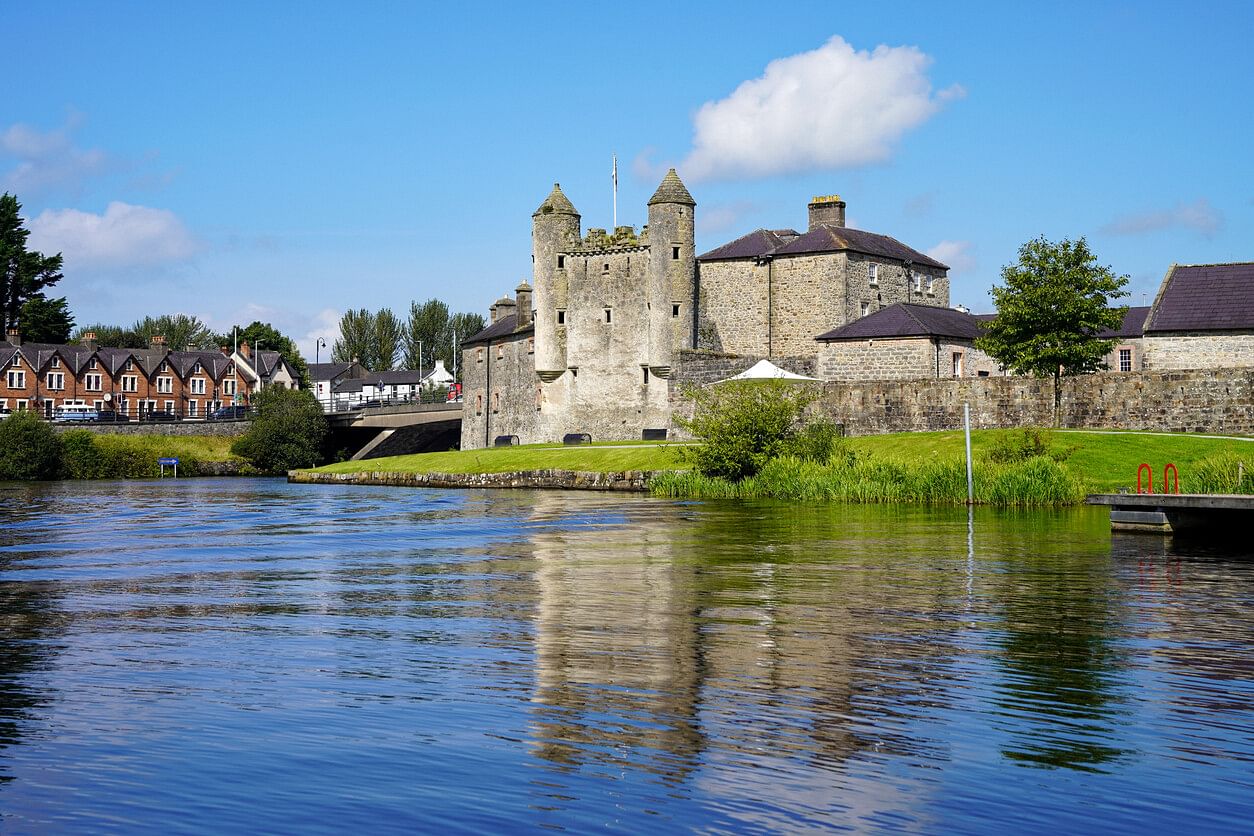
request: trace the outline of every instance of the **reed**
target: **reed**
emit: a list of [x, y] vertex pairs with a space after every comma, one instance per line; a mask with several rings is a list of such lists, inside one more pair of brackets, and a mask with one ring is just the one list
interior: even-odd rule
[[1191, 493], [1228, 494], [1254, 494], [1254, 456], [1228, 452], [1204, 458], [1193, 464], [1186, 476], [1182, 481], [1181, 490]]

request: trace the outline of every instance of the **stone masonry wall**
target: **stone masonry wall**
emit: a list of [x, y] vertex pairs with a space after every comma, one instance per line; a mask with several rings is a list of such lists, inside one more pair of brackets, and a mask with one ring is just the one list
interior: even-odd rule
[[747, 260], [700, 263], [698, 267], [698, 303], [697, 347], [709, 351], [765, 356], [767, 352], [767, 336], [765, 327], [767, 304], [767, 267]]
[[1143, 369], [1148, 370], [1168, 370], [1237, 367], [1254, 366], [1254, 334], [1223, 334], [1194, 332], [1165, 335], [1147, 335], [1143, 341]]
[[134, 435], [235, 437], [244, 435], [252, 424], [248, 421], [224, 421], [220, 422], [150, 423], [137, 423], [103, 424], [87, 422], [55, 424], [54, 428], [59, 431], [74, 429], [86, 429], [99, 434]]

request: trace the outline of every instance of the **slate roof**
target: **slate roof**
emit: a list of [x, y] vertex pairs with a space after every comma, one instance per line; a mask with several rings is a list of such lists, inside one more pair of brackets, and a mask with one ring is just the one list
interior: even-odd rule
[[353, 364], [350, 362], [342, 363], [326, 363], [308, 364], [309, 374], [311, 381], [322, 381], [333, 380], [350, 371]]
[[1097, 336], [1103, 339], [1122, 338], [1140, 338], [1143, 334], [1143, 328], [1150, 310], [1149, 306], [1128, 307], [1121, 325], [1118, 329], [1103, 329]]
[[534, 325], [529, 325], [525, 328], [516, 330], [517, 315], [509, 315], [501, 318], [462, 343], [463, 347], [492, 340], [506, 336], [527, 334], [534, 332]]
[[375, 384], [381, 381], [385, 385], [418, 385], [423, 378], [422, 372], [415, 370], [394, 370], [374, 373], [362, 380], [364, 384]]
[[1254, 262], [1241, 263], [1197, 265], [1173, 265], [1163, 283], [1145, 326], [1145, 333], [1188, 331], [1225, 331], [1254, 329]]
[[907, 261], [940, 269], [949, 270], [948, 266], [888, 236], [827, 224], [822, 224], [780, 247], [774, 254], [778, 256], [844, 251], [851, 251], [884, 257], [903, 262]]
[[826, 342], [835, 341], [935, 336], [974, 340], [981, 332], [979, 320], [967, 313], [949, 308], [903, 303], [897, 303], [860, 318], [846, 325], [818, 336], [817, 340]]
[[783, 245], [798, 237], [798, 233], [792, 230], [775, 230], [759, 229], [697, 257], [700, 261], [752, 258], [760, 258], [773, 253]]

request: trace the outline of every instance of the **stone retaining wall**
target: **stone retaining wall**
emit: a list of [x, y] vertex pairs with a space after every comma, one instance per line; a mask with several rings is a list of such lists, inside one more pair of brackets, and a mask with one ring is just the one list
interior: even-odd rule
[[120, 423], [116, 424], [87, 422], [77, 423], [54, 423], [53, 427], [58, 431], [85, 429], [100, 434], [133, 435], [196, 436], [233, 437], [244, 435], [252, 423], [248, 421], [224, 421], [222, 422], [168, 423]]
[[586, 472], [552, 469], [480, 474], [367, 472], [338, 474], [303, 471], [289, 471], [288, 482], [311, 484], [334, 484], [371, 485], [424, 488], [533, 488], [636, 492], [647, 492], [649, 479], [654, 475], [654, 471], [630, 471], [606, 473]]

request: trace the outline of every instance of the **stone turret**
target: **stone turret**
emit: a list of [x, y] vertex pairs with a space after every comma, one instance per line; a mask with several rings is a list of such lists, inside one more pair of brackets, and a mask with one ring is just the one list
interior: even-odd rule
[[562, 192], [559, 184], [555, 183], [552, 191], [533, 215], [533, 307], [536, 311], [535, 328], [535, 366], [537, 375], [546, 382], [554, 380], [567, 370], [565, 325], [558, 325], [558, 312], [567, 310], [569, 295], [568, 267], [562, 254], [577, 247], [580, 241], [581, 218], [573, 205]]
[[839, 227], [845, 227], [845, 215], [846, 203], [837, 195], [815, 196], [808, 205], [809, 225], [809, 230], [813, 230], [820, 225], [829, 225]]
[[695, 202], [674, 169], [670, 169], [648, 203], [648, 238], [650, 250], [649, 269], [646, 290], [649, 306], [648, 366], [653, 374], [661, 378], [670, 377], [675, 350], [693, 345], [692, 331], [695, 273], [695, 245], [694, 218]]

